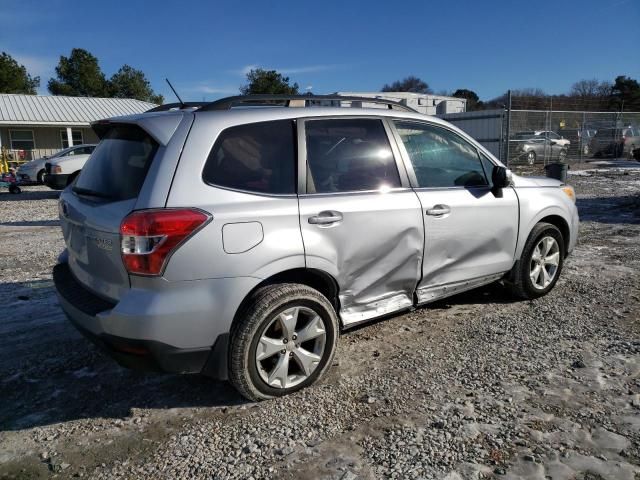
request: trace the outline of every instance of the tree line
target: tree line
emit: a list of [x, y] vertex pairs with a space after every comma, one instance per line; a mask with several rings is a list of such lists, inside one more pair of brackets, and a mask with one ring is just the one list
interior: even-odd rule
[[[61, 56], [55, 70], [57, 78], [51, 78], [46, 85], [52, 95], [124, 98], [132, 98], [158, 104], [163, 102], [163, 97], [153, 91], [148, 80], [142, 71], [125, 64], [108, 79], [102, 71], [96, 57], [86, 50], [75, 48], [68, 57]], [[637, 80], [626, 76], [617, 76], [613, 82], [591, 79], [585, 79], [575, 82], [566, 94], [550, 95], [538, 88], [512, 90], [512, 109], [545, 110], [640, 111], [640, 85]], [[246, 83], [239, 88], [240, 94], [299, 94], [299, 85], [275, 70], [256, 68], [246, 74]], [[5, 52], [0, 55], [0, 93], [16, 93], [35, 94], [40, 84], [40, 78], [31, 76], [23, 66]], [[502, 108], [507, 106], [508, 92], [483, 102], [473, 90], [461, 88], [454, 91], [442, 91], [437, 94], [467, 99], [467, 111]], [[381, 92], [409, 92], [423, 94], [434, 93], [426, 81], [412, 75], [382, 86]]]
[[[149, 81], [142, 71], [125, 64], [108, 79], [102, 71], [96, 57], [84, 49], [74, 48], [68, 57], [61, 56], [55, 69], [56, 77], [48, 80], [47, 87], [50, 93], [54, 95], [99, 97], [118, 98], [132, 98], [157, 104], [161, 104], [164, 100], [163, 96], [154, 92]], [[5, 52], [0, 55], [0, 93], [36, 94], [36, 90], [40, 85], [40, 77], [30, 75], [25, 67], [17, 62], [13, 57]]]
[[[550, 95], [538, 88], [512, 90], [512, 109], [544, 110], [553, 109], [557, 110], [626, 111], [640, 111], [640, 85], [638, 81], [626, 76], [619, 76], [612, 82], [593, 79], [586, 79], [575, 82], [567, 93], [558, 95]], [[240, 88], [241, 93], [294, 94], [299, 93], [298, 83], [290, 84], [290, 80], [274, 70], [253, 69], [247, 75], [247, 83]], [[483, 102], [476, 93], [469, 89], [462, 88], [454, 91], [442, 91], [437, 94], [466, 99], [468, 111], [502, 108], [506, 108], [508, 100], [508, 92]], [[434, 94], [427, 82], [415, 76], [411, 75], [382, 86], [381, 92], [408, 92], [422, 94]]]
[[[511, 91], [513, 109], [534, 110], [553, 110], [630, 111], [640, 111], [640, 83], [631, 77], [623, 76], [618, 76], [611, 82], [594, 79], [585, 79], [575, 82], [567, 93], [553, 95], [545, 93], [542, 89], [536, 88], [519, 89]], [[477, 93], [469, 89], [458, 89], [452, 92], [444, 91], [438, 93], [443, 95], [467, 99], [467, 111], [501, 108], [506, 108], [508, 101], [508, 92], [486, 101], [481, 101]], [[389, 92], [396, 91], [429, 94], [434, 92], [426, 82], [415, 76], [409, 76], [403, 79], [382, 86], [381, 92]]]

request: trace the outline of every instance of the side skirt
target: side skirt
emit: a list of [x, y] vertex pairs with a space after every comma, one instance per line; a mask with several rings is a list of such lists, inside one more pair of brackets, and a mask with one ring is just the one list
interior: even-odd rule
[[461, 281], [433, 287], [425, 287], [417, 289], [416, 293], [417, 295], [418, 301], [417, 305], [419, 306], [469, 290], [488, 284], [503, 278], [506, 272], [480, 277], [474, 279]]

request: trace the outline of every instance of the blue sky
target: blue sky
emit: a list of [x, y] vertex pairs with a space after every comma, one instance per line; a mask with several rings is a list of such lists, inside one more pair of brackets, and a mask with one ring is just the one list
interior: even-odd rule
[[145, 71], [155, 90], [174, 100], [163, 79], [169, 77], [185, 100], [211, 99], [237, 93], [247, 70], [253, 66], [278, 69], [304, 88], [311, 87], [314, 93], [379, 90], [383, 84], [412, 74], [421, 77], [436, 91], [470, 88], [487, 100], [511, 88], [539, 87], [550, 93], [565, 93], [574, 81], [585, 78], [611, 80], [618, 75], [628, 75], [640, 80], [640, 0], [540, 0], [536, 2], [516, 0], [463, 0], [386, 2], [376, 1], [187, 1], [148, 1], [2, 0], [0, 4], [0, 50], [7, 51], [42, 79], [41, 93], [46, 93], [46, 86], [60, 55], [68, 55], [73, 47], [85, 48], [97, 56], [107, 77], [125, 63]]

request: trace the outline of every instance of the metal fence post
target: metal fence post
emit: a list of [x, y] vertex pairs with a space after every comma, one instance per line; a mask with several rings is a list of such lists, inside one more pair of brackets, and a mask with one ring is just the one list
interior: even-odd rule
[[506, 138], [506, 149], [505, 147], [506, 155], [505, 164], [508, 168], [509, 165], [510, 147], [510, 129], [511, 119], [512, 99], [512, 95], [511, 90], [508, 90], [507, 95], [507, 115]]

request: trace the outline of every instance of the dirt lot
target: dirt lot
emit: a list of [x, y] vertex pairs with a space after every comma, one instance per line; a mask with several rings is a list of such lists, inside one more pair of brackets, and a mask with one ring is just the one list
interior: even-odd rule
[[2, 297], [0, 321], [0, 478], [333, 478], [338, 479], [425, 478], [640, 479], [640, 177], [640, 169], [622, 171], [606, 163], [591, 171], [573, 168], [570, 180], [577, 190], [582, 221], [579, 244], [553, 293], [534, 302], [514, 302], [498, 284], [344, 334], [329, 378], [322, 384], [281, 400], [248, 404], [227, 385], [198, 377], [143, 374], [124, 370], [98, 352], [67, 323], [54, 298], [50, 271], [63, 244], [57, 222], [56, 192], [32, 188], [18, 197], [0, 192], [0, 290]]

